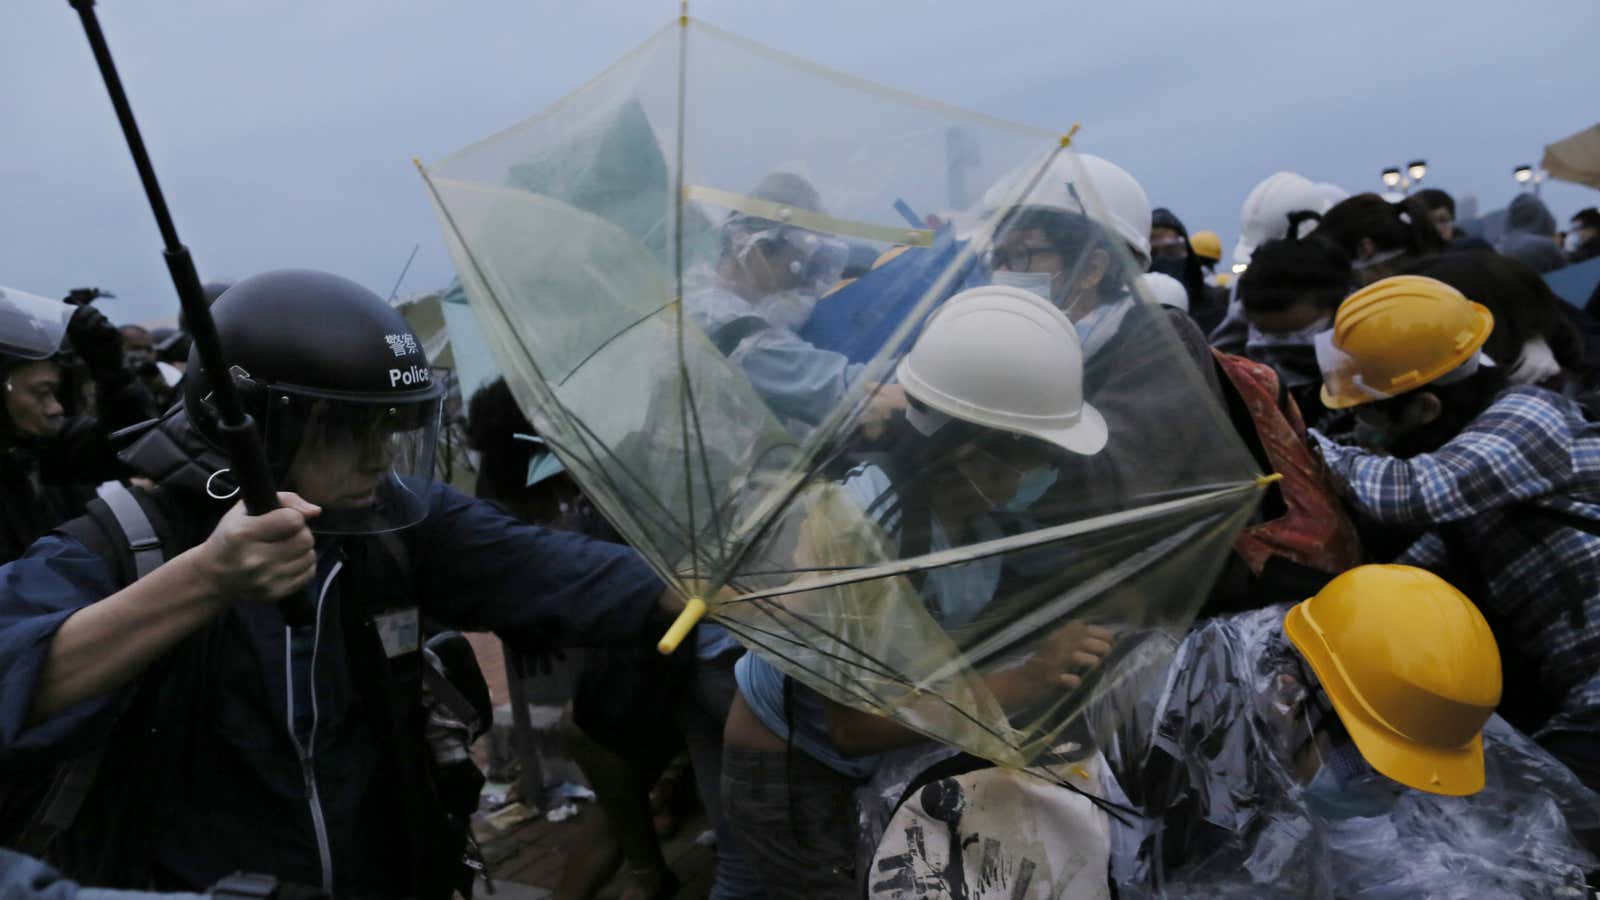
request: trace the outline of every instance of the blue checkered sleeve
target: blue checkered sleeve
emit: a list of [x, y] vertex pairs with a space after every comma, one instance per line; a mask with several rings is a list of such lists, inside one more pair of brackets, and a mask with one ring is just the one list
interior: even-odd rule
[[1314, 432], [1325, 461], [1341, 488], [1361, 511], [1376, 520], [1392, 524], [1421, 526], [1463, 520], [1493, 509], [1558, 492], [1572, 483], [1576, 474], [1571, 453], [1572, 435], [1562, 411], [1533, 391], [1510, 391], [1503, 395], [1453, 439], [1435, 452], [1401, 459], [1339, 444]]

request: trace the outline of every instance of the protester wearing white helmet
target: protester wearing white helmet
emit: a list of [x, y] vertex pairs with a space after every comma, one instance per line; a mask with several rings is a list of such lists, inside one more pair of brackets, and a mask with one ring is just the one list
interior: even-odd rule
[[[1083, 353], [1072, 322], [1049, 302], [1026, 290], [988, 285], [955, 295], [934, 314], [896, 372], [910, 403], [906, 427], [882, 465], [857, 467], [842, 484], [842, 493], [897, 545], [900, 558], [908, 559], [1003, 536], [998, 517], [1025, 498], [1033, 473], [1100, 453], [1108, 438], [1105, 420], [1083, 397]], [[739, 693], [724, 732], [723, 798], [753, 865], [774, 897], [857, 897], [854, 788], [877, 768], [878, 752], [927, 740], [893, 721], [836, 705], [784, 675], [753, 653], [738, 663]], [[1007, 707], [1024, 705], [1044, 693], [1070, 689], [1111, 650], [1109, 631], [1073, 622], [1046, 633], [1031, 654], [986, 678], [993, 696]], [[999, 591], [1006, 558], [995, 556], [922, 572], [921, 602], [904, 614], [929, 615], [946, 630], [972, 625]], [[850, 522], [829, 522], [829, 531], [854, 527]]]
[[1322, 213], [1333, 205], [1331, 185], [1319, 185], [1296, 173], [1278, 172], [1258, 183], [1247, 196], [1241, 210], [1241, 233], [1233, 255], [1236, 264], [1248, 265], [1254, 249], [1269, 240], [1288, 236], [1290, 214], [1303, 211]]
[[1157, 272], [1148, 272], [1141, 276], [1141, 281], [1145, 289], [1156, 302], [1185, 312], [1189, 312], [1189, 298], [1187, 290], [1181, 282], [1169, 275]]
[[[1330, 183], [1316, 183], [1298, 173], [1279, 171], [1260, 182], [1248, 193], [1241, 210], [1240, 236], [1233, 254], [1236, 273], [1249, 264], [1256, 248], [1267, 242], [1289, 237], [1292, 215], [1298, 223], [1296, 237], [1303, 237], [1315, 228], [1315, 218], [1333, 206], [1344, 190]], [[1247, 339], [1248, 325], [1234, 290], [1225, 319], [1209, 335], [1210, 343], [1219, 350], [1243, 355]]]
[[[985, 196], [985, 206], [1001, 214], [988, 260], [994, 283], [1027, 289], [1051, 301], [1074, 321], [1089, 357], [1116, 333], [1133, 300], [1127, 288], [1132, 276], [1149, 268], [1151, 209], [1145, 191], [1129, 173], [1109, 161], [1088, 154], [1058, 153], [1042, 173], [1034, 169], [1020, 170], [993, 187]], [[1116, 251], [1117, 238], [1128, 255]]]
[[1049, 521], [1083, 514], [1086, 485], [1100, 485], [1088, 493], [1099, 498], [1172, 488], [1196, 460], [1167, 438], [1171, 422], [1182, 418], [1192, 406], [1195, 371], [1178, 365], [1175, 335], [1190, 352], [1202, 379], [1214, 369], [1202, 334], [1183, 311], [1143, 301], [1133, 284], [1150, 263], [1149, 238], [1153, 216], [1146, 193], [1131, 174], [1109, 161], [1090, 155], [1060, 152], [1042, 173], [1036, 168], [1013, 174], [985, 196], [985, 205], [999, 217], [989, 263], [994, 283], [1028, 289], [1062, 309], [1074, 323], [1085, 357], [1083, 381], [1086, 398], [1109, 420], [1114, 441], [1125, 441], [1139, 452], [1111, 453], [1089, 465], [1073, 467], [1029, 513]]

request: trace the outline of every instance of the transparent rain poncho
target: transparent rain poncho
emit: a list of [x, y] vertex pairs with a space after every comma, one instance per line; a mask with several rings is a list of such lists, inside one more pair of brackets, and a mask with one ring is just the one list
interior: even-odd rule
[[1131, 840], [1115, 842], [1113, 867], [1122, 897], [1276, 897], [1449, 898], [1583, 897], [1584, 872], [1597, 864], [1576, 833], [1600, 828], [1600, 796], [1587, 789], [1561, 762], [1496, 715], [1484, 727], [1485, 786], [1478, 794], [1455, 798], [1390, 785], [1400, 799], [1382, 816], [1329, 818], [1310, 800], [1293, 758], [1311, 737], [1309, 672], [1281, 628], [1287, 607], [1278, 606], [1205, 622], [1184, 640], [1161, 686], [1140, 707], [1140, 714], [1124, 717], [1106, 755], [1119, 786], [1141, 813]]
[[[688, 19], [670, 26], [553, 108], [422, 169], [466, 295], [515, 398], [572, 475], [625, 538], [686, 595], [706, 598], [712, 618], [780, 670], [837, 702], [892, 717], [921, 733], [1011, 766], [1050, 765], [1084, 711], [1142, 687], [1185, 631], [1258, 499], [1260, 475], [1209, 388], [1169, 317], [1134, 288], [1138, 268], [1108, 227], [1095, 190], [1061, 136], [965, 112], [845, 77]], [[1085, 395], [1106, 419], [1110, 440], [1092, 457], [1057, 450], [1005, 496], [982, 496], [950, 461], [954, 450], [909, 428], [896, 403], [895, 371], [929, 314], [961, 288], [985, 283], [998, 228], [1028, 206], [1047, 174], [1066, 171], [1078, 207], [1065, 265], [1084, 286], [1104, 275], [1073, 315], [1086, 350]], [[1090, 622], [1118, 636], [1105, 662], [1069, 692], [1056, 680], [1073, 633]]]

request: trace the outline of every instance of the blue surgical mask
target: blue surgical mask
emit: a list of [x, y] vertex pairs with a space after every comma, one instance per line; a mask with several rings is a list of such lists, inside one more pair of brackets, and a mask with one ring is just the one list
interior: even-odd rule
[[1042, 466], [1028, 471], [1022, 478], [1015, 494], [1005, 507], [1007, 511], [1015, 513], [1023, 512], [1032, 507], [1057, 481], [1058, 473], [1053, 467]]
[[1052, 293], [1055, 276], [1050, 273], [1038, 272], [1015, 272], [1004, 270], [999, 270], [992, 273], [991, 282], [996, 285], [1019, 288], [1031, 292], [1049, 302], [1054, 302]]
[[1360, 756], [1353, 744], [1348, 741], [1333, 751], [1309, 783], [1302, 788], [1302, 795], [1308, 808], [1322, 818], [1335, 820], [1384, 816], [1392, 812], [1405, 788], [1375, 771]]

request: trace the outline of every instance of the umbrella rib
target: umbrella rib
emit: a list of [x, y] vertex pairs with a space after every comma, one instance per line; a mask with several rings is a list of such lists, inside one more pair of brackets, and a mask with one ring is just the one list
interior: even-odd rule
[[698, 581], [700, 570], [699, 538], [695, 514], [693, 467], [688, 455], [688, 406], [692, 401], [689, 389], [689, 374], [686, 360], [684, 327], [685, 313], [683, 298], [684, 278], [683, 192], [685, 181], [685, 171], [687, 80], [687, 48], [688, 32], [687, 21], [681, 21], [679, 29], [677, 81], [675, 190], [673, 197], [675, 286], [677, 290], [677, 303], [675, 308], [679, 385], [680, 446], [684, 448], [684, 496], [686, 500], [689, 531], [691, 577]]
[[669, 301], [633, 321], [608, 338], [576, 364], [557, 384], [563, 386], [596, 357], [607, 349], [610, 345], [641, 325], [651, 320], [660, 313], [673, 305], [673, 301]]
[[897, 560], [859, 568], [848, 574], [808, 581], [800, 581], [723, 601], [727, 603], [745, 602], [842, 585], [967, 562], [1089, 533], [1160, 517], [1170, 513], [1207, 505], [1235, 494], [1258, 490], [1253, 481], [1196, 496], [1099, 516], [1062, 525], [927, 554], [907, 560]]
[[[887, 669], [879, 674], [887, 680], [920, 695], [927, 695], [962, 717], [1009, 748], [1021, 752], [1021, 748], [1008, 737], [943, 696], [925, 688], [919, 688], [915, 683]], [[799, 646], [808, 647], [824, 657], [849, 666], [851, 661], [835, 654], [812, 647], [797, 637], [789, 637], [741, 622], [739, 627], [734, 627], [735, 632], [742, 628]], [[818, 670], [788, 656], [782, 656], [774, 647], [767, 647], [768, 651], [779, 655], [787, 662], [825, 682], [834, 683], [829, 677]], [[871, 695], [860, 680], [856, 678], [854, 690], [858, 691], [863, 699], [876, 709], [883, 710], [889, 709], [881, 701]], [[891, 712], [878, 714], [893, 718]], [[863, 654], [867, 658], [882, 665], [879, 661]]]

